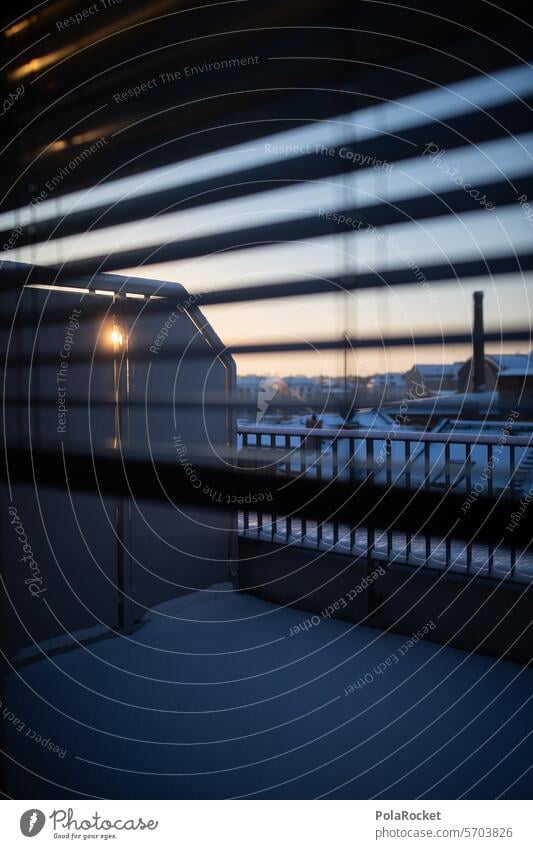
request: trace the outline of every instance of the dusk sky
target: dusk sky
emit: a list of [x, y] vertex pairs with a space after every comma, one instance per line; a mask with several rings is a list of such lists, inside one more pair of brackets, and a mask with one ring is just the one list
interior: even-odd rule
[[[533, 226], [518, 203], [501, 211], [483, 209], [448, 220], [431, 219], [382, 229], [383, 240], [368, 233], [352, 233], [301, 242], [121, 270], [132, 275], [179, 282], [192, 292], [279, 280], [334, 276], [356, 269], [369, 270], [405, 267], [409, 259], [416, 264], [441, 263], [451, 259], [481, 258], [531, 249]], [[481, 285], [485, 293], [485, 327], [489, 330], [520, 325], [524, 315], [530, 315], [531, 273], [500, 278], [498, 288], [487, 279], [459, 284], [432, 284], [429, 290], [420, 284], [393, 290], [319, 296], [208, 308], [205, 313], [225, 343], [334, 338], [344, 334], [370, 336], [470, 328], [472, 292]], [[369, 168], [339, 177], [161, 216], [147, 222], [135, 222], [12, 252], [13, 259], [48, 264], [149, 244], [286, 219], [317, 215], [321, 209], [334, 210], [455, 188], [458, 183], [427, 155], [384, 167]], [[340, 144], [382, 133], [396, 133], [434, 117], [444, 121], [452, 116], [532, 93], [533, 80], [525, 67], [458, 84], [454, 87], [409, 97], [396, 104], [382, 104], [327, 122], [315, 124], [169, 168], [164, 168], [41, 204], [34, 212], [36, 219], [200, 179], [211, 174], [231, 172], [298, 153], [294, 146]], [[484, 183], [514, 177], [532, 171], [533, 133], [443, 154], [447, 172], [454, 169], [482, 193]], [[239, 358], [239, 373], [282, 374], [342, 374], [341, 354], [309, 353], [279, 357], [251, 356]], [[465, 348], [397, 350], [386, 356], [384, 351], [365, 350], [349, 369], [362, 375], [385, 370], [403, 370], [418, 362], [446, 362], [463, 359], [469, 353]], [[16, 222], [17, 214], [5, 213], [0, 220], [9, 226]], [[504, 350], [528, 350], [528, 346], [513, 345]]]

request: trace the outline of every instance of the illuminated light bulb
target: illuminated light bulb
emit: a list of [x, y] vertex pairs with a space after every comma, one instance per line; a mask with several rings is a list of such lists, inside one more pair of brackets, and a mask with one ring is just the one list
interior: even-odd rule
[[114, 326], [111, 334], [111, 338], [115, 349], [122, 347], [123, 343], [123, 336], [118, 327]]
[[9, 79], [13, 80], [17, 80], [38, 72], [43, 69], [48, 67], [66, 56], [71, 51], [71, 47], [66, 47], [60, 50], [55, 51], [43, 56], [33, 58], [9, 73]]
[[31, 16], [16, 23], [4, 31], [4, 35], [7, 37], [13, 36], [19, 33], [28, 27], [32, 23], [37, 20], [37, 16]]
[[48, 145], [45, 149], [44, 147], [42, 151], [44, 153], [51, 153], [66, 149], [68, 145], [67, 146], [67, 141], [63, 140], [58, 140]]

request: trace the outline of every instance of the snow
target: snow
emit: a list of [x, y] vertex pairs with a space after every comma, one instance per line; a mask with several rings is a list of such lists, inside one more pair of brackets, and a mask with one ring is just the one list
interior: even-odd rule
[[457, 377], [460, 368], [462, 364], [458, 363], [452, 364], [422, 364], [413, 366], [412, 372], [417, 372], [424, 377]]
[[[533, 670], [421, 641], [404, 651], [408, 638], [327, 619], [292, 636], [290, 631], [311, 617], [307, 612], [270, 604], [221, 584], [169, 601], [150, 611], [140, 629], [19, 667], [8, 679], [4, 704], [44, 738], [48, 737], [68, 752], [61, 758], [11, 726], [7, 728], [12, 756], [48, 779], [39, 783], [28, 772], [9, 766], [17, 798], [69, 798], [77, 795], [109, 798], [317, 798], [458, 798], [529, 797], [533, 715], [528, 705], [533, 689]], [[367, 682], [358, 688], [352, 685], [361, 679]]]
[[524, 377], [529, 376], [533, 374], [533, 362], [530, 361], [520, 367], [507, 368], [503, 371], [501, 376], [505, 378], [514, 377]]
[[506, 374], [509, 369], [521, 369], [528, 365], [530, 358], [530, 354], [487, 354], [487, 357], [495, 363], [501, 372]]
[[[517, 552], [515, 566], [511, 568], [511, 551], [507, 548], [495, 548], [490, 552], [487, 545], [473, 544], [469, 547], [461, 540], [455, 539], [449, 540], [449, 558], [446, 549], [446, 540], [432, 536], [429, 557], [426, 552], [426, 539], [424, 535], [413, 535], [408, 539], [405, 533], [380, 529], [374, 532], [375, 537], [371, 551], [372, 560], [412, 566], [416, 568], [424, 567], [486, 577], [490, 576], [497, 580], [510, 579], [516, 583], [530, 583], [533, 579], [533, 556], [523, 551]], [[243, 514], [239, 514], [238, 526], [240, 535], [270, 543], [296, 545], [302, 548], [333, 552], [353, 557], [369, 556], [368, 530], [362, 526], [352, 531], [347, 524], [335, 525], [329, 521], [318, 526], [316, 521], [306, 520], [304, 535], [301, 521], [295, 518], [291, 519], [290, 535], [285, 518], [276, 516], [273, 522], [270, 514], [261, 513], [261, 526], [258, 532], [258, 513], [251, 513], [248, 517], [248, 528], [244, 526]]]

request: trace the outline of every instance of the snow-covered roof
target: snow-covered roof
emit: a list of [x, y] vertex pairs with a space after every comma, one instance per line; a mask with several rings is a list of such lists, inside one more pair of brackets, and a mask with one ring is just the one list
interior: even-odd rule
[[531, 358], [531, 354], [489, 354], [486, 355], [488, 359], [492, 360], [500, 371], [504, 371], [506, 372], [511, 369], [520, 369], [527, 365]]
[[533, 375], [533, 361], [531, 361], [518, 368], [514, 368], [504, 369], [501, 374], [501, 377], [523, 377]]
[[253, 375], [248, 375], [244, 376], [237, 376], [237, 385], [257, 385], [263, 378], [259, 376]]
[[370, 380], [371, 383], [377, 384], [398, 385], [403, 387], [405, 383], [403, 375], [399, 373], [385, 373], [383, 374], [377, 374], [373, 376]]
[[317, 385], [317, 381], [313, 378], [302, 376], [289, 376], [282, 379], [288, 385], [310, 385], [314, 386]]
[[452, 364], [424, 364], [414, 365], [412, 370], [416, 370], [421, 375], [428, 378], [439, 377], [457, 377], [461, 364], [454, 363]]
[[[435, 396], [428, 398], [415, 398], [406, 400], [401, 403], [403, 407], [407, 406], [413, 413], [428, 414], [455, 414], [466, 408], [476, 407], [481, 411], [498, 407], [498, 394], [490, 391], [476, 393], [449, 393], [445, 395]], [[394, 415], [400, 408], [390, 403], [386, 411]]]

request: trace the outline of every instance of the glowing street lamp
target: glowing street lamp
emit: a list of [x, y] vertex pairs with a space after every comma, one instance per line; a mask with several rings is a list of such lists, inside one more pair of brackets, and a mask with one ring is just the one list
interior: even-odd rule
[[115, 324], [113, 327], [111, 334], [111, 339], [113, 343], [114, 351], [120, 350], [124, 343], [124, 338], [119, 326]]

